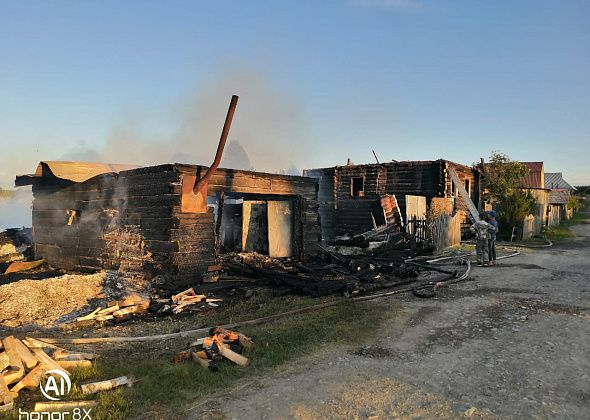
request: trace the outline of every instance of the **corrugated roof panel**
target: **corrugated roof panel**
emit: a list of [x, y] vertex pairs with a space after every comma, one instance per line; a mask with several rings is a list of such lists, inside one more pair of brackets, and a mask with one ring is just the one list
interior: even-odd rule
[[572, 191], [575, 190], [568, 182], [564, 180], [561, 172], [557, 172], [555, 173], [545, 173], [545, 184], [546, 188], [557, 190], [568, 190]]
[[549, 195], [549, 204], [567, 204], [570, 194], [568, 191], [562, 191], [552, 190]]
[[544, 188], [544, 181], [543, 162], [520, 162], [527, 166], [530, 172], [522, 179], [521, 186], [525, 188]]

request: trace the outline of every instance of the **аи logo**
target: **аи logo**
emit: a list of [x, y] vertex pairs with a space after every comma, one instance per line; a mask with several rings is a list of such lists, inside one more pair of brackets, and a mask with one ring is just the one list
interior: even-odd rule
[[53, 401], [58, 401], [67, 395], [68, 395], [71, 390], [71, 380], [67, 372], [57, 369], [53, 369], [45, 372], [46, 380], [42, 382], [40, 387], [42, 395], [46, 398]]

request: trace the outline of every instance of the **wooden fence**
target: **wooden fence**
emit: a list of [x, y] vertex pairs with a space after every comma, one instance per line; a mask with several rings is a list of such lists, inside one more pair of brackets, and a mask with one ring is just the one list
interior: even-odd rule
[[460, 244], [461, 238], [461, 213], [457, 213], [453, 216], [446, 214], [442, 214], [435, 218], [433, 222], [430, 225], [430, 235], [432, 243], [436, 252], [440, 252], [446, 248], [455, 246]]

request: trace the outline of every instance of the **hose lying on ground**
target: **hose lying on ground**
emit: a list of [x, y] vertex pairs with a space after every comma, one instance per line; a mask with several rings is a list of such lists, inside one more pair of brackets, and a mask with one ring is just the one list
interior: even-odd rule
[[[419, 290], [431, 288], [435, 288], [437, 284], [441, 284], [445, 285], [459, 282], [468, 278], [471, 270], [471, 263], [466, 261], [467, 268], [464, 273], [460, 276], [437, 282], [431, 282], [417, 286], [410, 286], [384, 293], [369, 295], [343, 300], [334, 301], [297, 309], [277, 314], [251, 320], [234, 323], [219, 326], [226, 329], [232, 329], [249, 325], [256, 325], [290, 316], [313, 311], [337, 305], [346, 302], [355, 301], [366, 301], [395, 295], [403, 293], [413, 292], [414, 289]], [[119, 343], [140, 342], [165, 340], [190, 337], [193, 338], [201, 338], [207, 336], [211, 327], [207, 327], [174, 333], [146, 336], [124, 337], [99, 337], [77, 338], [35, 338], [46, 343], [53, 344], [86, 344], [109, 343]]]

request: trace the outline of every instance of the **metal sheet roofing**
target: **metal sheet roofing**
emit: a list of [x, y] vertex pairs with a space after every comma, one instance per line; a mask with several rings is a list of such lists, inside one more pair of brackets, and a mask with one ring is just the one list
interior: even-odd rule
[[557, 172], [555, 173], [545, 173], [545, 187], [554, 190], [567, 190], [572, 191], [576, 189], [564, 180], [561, 172]]
[[570, 195], [569, 191], [566, 191], [552, 190], [549, 195], [549, 204], [567, 204]]
[[530, 172], [522, 179], [521, 186], [524, 188], [545, 188], [544, 181], [544, 167], [543, 162], [520, 162], [527, 166]]

